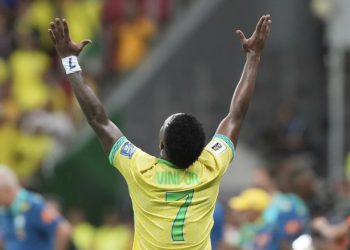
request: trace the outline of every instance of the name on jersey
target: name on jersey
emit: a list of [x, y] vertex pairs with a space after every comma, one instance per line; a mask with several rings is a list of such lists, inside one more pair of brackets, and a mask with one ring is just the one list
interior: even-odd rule
[[156, 173], [156, 183], [159, 184], [178, 185], [184, 184], [187, 185], [192, 185], [197, 184], [201, 181], [200, 180], [198, 175], [192, 172], [186, 172], [186, 174], [181, 176], [180, 172], [176, 171], [159, 171], [157, 172]]

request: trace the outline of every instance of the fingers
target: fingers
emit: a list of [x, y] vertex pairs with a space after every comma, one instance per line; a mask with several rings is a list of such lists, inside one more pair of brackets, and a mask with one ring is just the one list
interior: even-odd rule
[[85, 39], [83, 40], [78, 44], [79, 52], [79, 54], [81, 50], [87, 45], [92, 43], [93, 42], [89, 39]]
[[56, 45], [56, 40], [53, 33], [52, 29], [48, 29], [49, 36], [51, 39], [54, 45], [55, 43]]
[[53, 35], [53, 38], [54, 36], [56, 43], [60, 38], [60, 36], [58, 31], [54, 23], [55, 22], [50, 22], [50, 29]]
[[246, 39], [246, 38], [244, 34], [241, 30], [236, 30], [236, 34], [237, 34], [241, 41], [242, 44]]
[[80, 44], [82, 47], [82, 48], [89, 44], [90, 44], [93, 42], [89, 39], [85, 39], [81, 41]]
[[265, 15], [261, 17], [258, 22], [256, 28], [256, 32], [258, 32], [258, 34], [261, 30], [263, 23], [265, 19]]
[[257, 34], [262, 34], [266, 33], [266, 24], [267, 26], [270, 22], [271, 24], [271, 18], [270, 14], [265, 14], [267, 15], [263, 15], [260, 19], [257, 25], [256, 30]]
[[55, 24], [56, 28], [58, 31], [60, 35], [60, 37], [64, 37], [63, 25], [61, 19], [57, 18], [55, 18]]
[[271, 23], [271, 19], [270, 15], [266, 15], [265, 18], [265, 19], [261, 28], [261, 32], [260, 32], [262, 37], [265, 38], [269, 35]]
[[69, 38], [69, 30], [68, 25], [65, 19], [62, 20], [63, 25], [63, 29], [64, 35], [66, 38]]
[[60, 18], [55, 18], [55, 20], [51, 22], [50, 23], [49, 35], [50, 35], [51, 39], [54, 38], [55, 42], [56, 42], [62, 39], [69, 40], [69, 33], [68, 26], [65, 20], [61, 20]]
[[272, 21], [270, 20], [269, 19], [268, 23], [265, 34], [266, 39], [269, 35], [271, 30], [271, 25]]

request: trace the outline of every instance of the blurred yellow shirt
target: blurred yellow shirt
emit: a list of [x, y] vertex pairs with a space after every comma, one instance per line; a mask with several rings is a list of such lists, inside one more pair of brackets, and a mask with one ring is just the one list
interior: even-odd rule
[[217, 134], [213, 138], [205, 148], [196, 162], [185, 170], [179, 169], [170, 162], [151, 156], [135, 146], [124, 137], [120, 138], [115, 144], [110, 153], [110, 162], [121, 172], [128, 184], [130, 196], [132, 200], [135, 221], [134, 250], [163, 250], [167, 249], [198, 250], [211, 250], [210, 237], [210, 232], [213, 225], [213, 213], [219, 190], [220, 181], [233, 157], [234, 151], [233, 143], [226, 136]]
[[4, 58], [0, 58], [0, 85], [5, 83], [6, 81], [7, 79], [8, 81], [9, 75], [9, 71], [7, 63]]
[[70, 33], [72, 40], [80, 42], [83, 39], [92, 39], [95, 34], [98, 30], [100, 22], [100, 18], [102, 7], [102, 1], [95, 0], [83, 1], [63, 1], [63, 7], [64, 17], [66, 18], [69, 25]]
[[24, 179], [27, 178], [35, 173], [41, 165], [44, 158], [50, 150], [52, 146], [52, 139], [48, 135], [42, 134], [29, 134], [22, 131], [18, 136], [18, 140], [16, 141], [16, 145], [12, 153], [11, 162], [9, 165], [20, 179]]
[[11, 54], [9, 62], [12, 73], [13, 81], [13, 95], [17, 103], [21, 109], [26, 110], [32, 110], [36, 108], [40, 108], [46, 104], [49, 98], [49, 91], [43, 79], [43, 74], [49, 69], [50, 65], [50, 60], [49, 56], [42, 52], [37, 50], [17, 50]]
[[10, 166], [11, 162], [11, 157], [15, 147], [16, 147], [16, 142], [18, 139], [19, 133], [16, 127], [13, 123], [5, 123], [0, 126], [0, 164], [4, 164], [5, 165]]
[[121, 24], [117, 32], [117, 39], [118, 37], [116, 55], [117, 69], [121, 71], [126, 71], [131, 69], [140, 63], [148, 49], [150, 39], [154, 36], [155, 32], [155, 25], [148, 18], [141, 17], [131, 22], [126, 22]]
[[95, 233], [95, 228], [91, 225], [88, 223], [81, 223], [73, 227], [73, 240], [78, 249], [79, 250], [89, 250], [93, 248], [91, 247], [94, 241]]
[[97, 229], [96, 233], [95, 242], [95, 249], [102, 250], [127, 250], [129, 245], [130, 240], [132, 235], [128, 227], [123, 225], [118, 225], [120, 226], [113, 227], [107, 226], [103, 226]]
[[36, 0], [31, 3], [31, 4], [28, 10], [27, 11], [27, 16], [24, 21], [26, 21], [28, 26], [29, 25], [38, 29], [40, 37], [40, 40], [42, 43], [46, 48], [50, 48], [52, 47], [52, 43], [48, 35], [47, 34], [47, 30], [50, 22], [54, 19], [55, 15], [54, 4], [49, 0]]

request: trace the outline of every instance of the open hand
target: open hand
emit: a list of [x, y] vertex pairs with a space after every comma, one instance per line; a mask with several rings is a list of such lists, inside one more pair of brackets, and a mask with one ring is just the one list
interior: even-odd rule
[[241, 30], [236, 30], [236, 33], [239, 37], [242, 45], [243, 51], [247, 53], [248, 54], [252, 53], [260, 56], [262, 52], [265, 45], [265, 43], [270, 33], [271, 19], [270, 15], [265, 15], [260, 18], [260, 19], [257, 25], [253, 34], [252, 34], [250, 38], [246, 38], [244, 34]]
[[67, 23], [65, 19], [56, 18], [54, 21], [50, 23], [50, 27], [48, 30], [49, 35], [51, 39], [55, 46], [57, 52], [61, 58], [67, 57], [73, 55], [78, 56], [82, 50], [87, 44], [91, 43], [91, 40], [85, 39], [80, 42], [81, 43], [76, 43], [71, 40], [69, 34], [69, 29]]

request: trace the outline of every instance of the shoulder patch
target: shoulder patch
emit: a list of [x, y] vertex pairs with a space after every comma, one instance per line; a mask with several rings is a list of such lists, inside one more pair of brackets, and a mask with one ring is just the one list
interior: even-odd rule
[[59, 217], [60, 215], [58, 211], [56, 209], [49, 205], [48, 205], [42, 210], [41, 214], [41, 218], [42, 220], [45, 224], [49, 224], [51, 223]]
[[211, 151], [216, 154], [219, 154], [226, 150], [226, 145], [223, 143], [219, 141], [215, 140], [209, 145], [210, 152]]
[[131, 143], [128, 140], [123, 146], [120, 152], [120, 154], [125, 156], [129, 158], [130, 159], [131, 159], [137, 148]]

